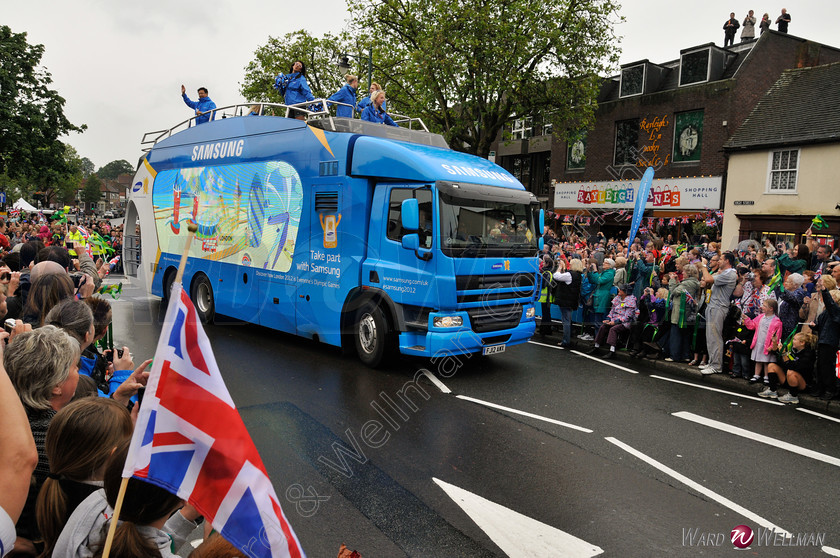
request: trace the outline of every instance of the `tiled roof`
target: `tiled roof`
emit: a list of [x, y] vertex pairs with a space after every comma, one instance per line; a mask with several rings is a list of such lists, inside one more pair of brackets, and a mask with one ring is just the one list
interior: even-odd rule
[[814, 67], [786, 70], [756, 106], [745, 121], [724, 145], [724, 149], [731, 150], [823, 142], [840, 141], [840, 111], [837, 104], [840, 97], [840, 62]]

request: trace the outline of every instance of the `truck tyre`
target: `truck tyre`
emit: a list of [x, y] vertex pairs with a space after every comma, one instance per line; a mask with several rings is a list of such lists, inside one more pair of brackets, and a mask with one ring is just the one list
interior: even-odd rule
[[162, 298], [164, 307], [168, 306], [171, 293], [171, 289], [174, 282], [174, 279], [177, 274], [176, 270], [174, 268], [170, 268], [165, 272], [162, 283], [163, 294]]
[[387, 321], [380, 307], [369, 304], [362, 308], [357, 315], [354, 326], [354, 340], [358, 356], [365, 365], [375, 368], [382, 364], [391, 351], [392, 335]]
[[213, 322], [215, 314], [215, 304], [212, 286], [209, 280], [205, 275], [202, 274], [197, 276], [193, 282], [191, 292], [191, 298], [196, 309], [200, 320], [205, 324]]

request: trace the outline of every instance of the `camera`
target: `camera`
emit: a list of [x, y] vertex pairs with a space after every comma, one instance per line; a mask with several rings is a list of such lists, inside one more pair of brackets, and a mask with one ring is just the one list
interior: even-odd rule
[[11, 273], [7, 272], [3, 272], [5, 273], [0, 274], [0, 281], [4, 282], [12, 280], [11, 279]]
[[84, 274], [80, 273], [71, 273], [70, 277], [73, 283], [74, 289], [77, 290], [80, 286], [84, 276]]
[[122, 358], [124, 351], [123, 349], [116, 349], [114, 350], [109, 350], [105, 351], [104, 355], [107, 361], [112, 363], [114, 359], [114, 351], [116, 351], [117, 358]]
[[9, 318], [4, 321], [4, 328], [6, 332], [11, 333], [13, 330], [16, 324], [16, 320], [13, 318]]

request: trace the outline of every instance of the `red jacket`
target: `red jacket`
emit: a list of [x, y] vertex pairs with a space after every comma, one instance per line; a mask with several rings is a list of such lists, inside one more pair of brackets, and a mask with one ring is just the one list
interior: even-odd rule
[[[771, 344], [775, 334], [777, 342], [781, 340], [783, 326], [781, 321], [778, 317], [774, 315], [771, 321], [764, 343], [764, 354], [767, 355], [771, 351], [777, 349]], [[749, 330], [758, 330], [760, 325], [760, 320], [764, 317], [763, 313], [752, 319], [746, 316], [745, 317], [745, 324]], [[755, 347], [758, 340], [758, 335], [754, 335], [751, 347], [751, 349]]]

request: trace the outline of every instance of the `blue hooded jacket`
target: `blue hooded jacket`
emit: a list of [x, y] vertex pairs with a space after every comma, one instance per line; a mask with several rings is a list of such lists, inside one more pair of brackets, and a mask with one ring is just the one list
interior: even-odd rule
[[[360, 100], [357, 107], [357, 111], [361, 112], [371, 104], [371, 101], [369, 95]], [[387, 101], [382, 103], [382, 110], [387, 111]]]
[[[208, 112], [216, 108], [215, 104], [209, 97], [199, 98], [198, 101], [191, 101], [185, 92], [182, 97], [186, 105], [191, 108], [199, 111], [203, 113]], [[198, 124], [207, 123], [210, 119], [212, 115], [208, 113], [197, 117], [195, 122]]]
[[309, 87], [305, 77], [298, 72], [288, 74], [281, 74], [276, 77], [274, 86], [280, 93], [284, 95], [284, 104], [291, 105], [311, 101], [315, 99]]
[[328, 98], [328, 100], [353, 106], [351, 107], [337, 104], [336, 112], [336, 116], [343, 117], [352, 118], [355, 110], [356, 110], [356, 89], [347, 83], [338, 91]]
[[361, 119], [370, 122], [385, 124], [392, 126], [398, 126], [386, 112], [384, 109], [376, 109], [373, 104], [369, 104], [362, 112]]

